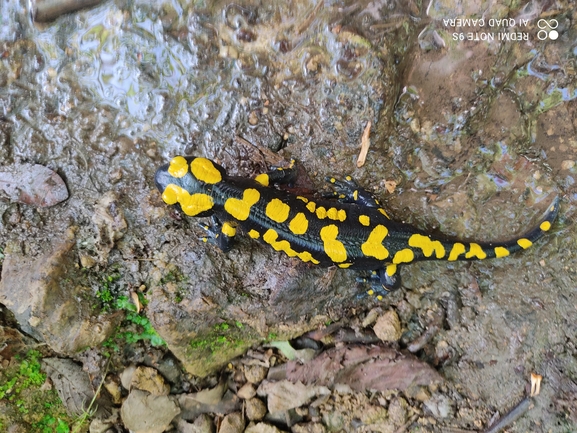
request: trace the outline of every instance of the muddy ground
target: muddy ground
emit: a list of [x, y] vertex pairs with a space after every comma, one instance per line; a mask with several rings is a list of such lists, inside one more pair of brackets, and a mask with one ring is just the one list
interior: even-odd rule
[[[442, 382], [398, 391], [334, 393], [322, 416], [309, 411], [298, 419], [319, 424], [319, 430], [400, 431], [480, 431], [525, 397], [531, 372], [543, 376], [541, 391], [525, 414], [506, 431], [565, 432], [577, 430], [577, 310], [574, 215], [577, 202], [576, 30], [571, 2], [486, 3], [471, 1], [393, 2], [389, 1], [295, 2], [245, 2], [111, 1], [42, 24], [31, 19], [27, 3], [11, 0], [0, 4], [0, 162], [2, 278], [0, 282], [4, 369], [18, 362], [16, 355], [40, 344], [44, 357], [71, 359], [89, 375], [94, 390], [106, 375], [113, 383], [132, 364], [153, 366], [171, 386], [159, 393], [175, 405], [174, 396], [217, 386], [223, 374], [241, 388], [245, 382], [261, 387], [263, 379], [249, 381], [245, 363], [231, 360], [264, 343], [288, 341], [313, 330], [306, 338], [325, 342], [326, 347], [379, 342], [363, 335], [379, 316], [397, 316], [399, 333], [385, 344], [434, 367]], [[393, 219], [454, 238], [483, 241], [508, 239], [532, 227], [555, 197], [561, 197], [561, 213], [547, 236], [525, 252], [497, 260], [462, 263], [431, 262], [408, 265], [402, 269], [403, 287], [381, 301], [360, 295], [366, 291], [358, 272], [313, 268], [242, 237], [229, 255], [199, 241], [204, 232], [198, 223], [165, 206], [153, 184], [154, 170], [178, 154], [204, 156], [219, 162], [233, 175], [251, 176], [296, 158], [299, 168], [298, 189], [323, 190], [325, 177], [351, 175], [383, 201]], [[138, 400], [129, 382], [115, 397], [112, 385], [107, 405], [117, 412], [124, 400]], [[364, 166], [357, 168], [361, 139], [369, 121], [371, 145]], [[271, 356], [285, 362], [286, 353], [264, 348], [257, 359], [271, 369]], [[376, 413], [372, 423], [354, 416], [333, 423], [338, 412]], [[31, 425], [14, 419], [9, 405], [2, 405], [5, 425]], [[355, 339], [333, 338], [336, 330], [354, 330]], [[275, 418], [269, 422], [287, 430], [293, 424]], [[44, 169], [52, 169], [64, 182], [60, 185]], [[120, 420], [105, 427], [119, 429]]]

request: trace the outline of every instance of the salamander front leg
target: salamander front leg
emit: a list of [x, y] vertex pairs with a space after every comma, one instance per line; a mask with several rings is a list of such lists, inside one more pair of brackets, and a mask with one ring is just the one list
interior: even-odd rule
[[207, 233], [206, 237], [200, 238], [204, 242], [216, 245], [224, 252], [228, 252], [232, 247], [234, 243], [234, 237], [236, 234], [236, 228], [233, 223], [225, 222], [223, 225], [214, 215], [211, 219], [211, 224], [199, 224]]
[[293, 158], [288, 168], [278, 167], [271, 167], [271, 171], [257, 175], [254, 179], [263, 186], [268, 186], [276, 184], [291, 184], [295, 182], [297, 175], [297, 171], [295, 166], [296, 162]]
[[354, 203], [360, 206], [375, 208], [379, 208], [379, 202], [372, 194], [358, 185], [350, 176], [346, 176], [344, 180], [340, 180], [333, 177], [327, 177], [326, 181], [335, 187], [335, 191], [326, 195], [327, 198], [335, 198], [341, 202], [346, 203]]

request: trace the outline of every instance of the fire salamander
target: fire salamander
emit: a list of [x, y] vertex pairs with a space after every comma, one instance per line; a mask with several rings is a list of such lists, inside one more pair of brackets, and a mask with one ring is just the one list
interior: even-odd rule
[[279, 168], [251, 179], [227, 175], [223, 167], [206, 158], [177, 156], [156, 171], [155, 182], [167, 205], [178, 205], [184, 214], [195, 217], [214, 216], [212, 226], [204, 225], [209, 235], [203, 240], [215, 243], [224, 251], [229, 250], [239, 227], [249, 236], [302, 261], [326, 267], [335, 265], [344, 269], [378, 270], [374, 274], [385, 292], [399, 286], [398, 266], [421, 260], [472, 260], [505, 257], [514, 252], [528, 248], [550, 228], [558, 213], [559, 199], [555, 200], [538, 226], [519, 238], [504, 242], [478, 242], [450, 241], [428, 235], [409, 225], [392, 221], [376, 199], [347, 176], [345, 180], [328, 179], [335, 189], [334, 196], [317, 199], [308, 198], [277, 189], [272, 185], [292, 182], [297, 174], [294, 168]]

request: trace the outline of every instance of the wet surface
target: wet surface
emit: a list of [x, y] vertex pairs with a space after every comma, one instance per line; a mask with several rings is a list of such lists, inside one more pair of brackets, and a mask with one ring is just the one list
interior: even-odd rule
[[[165, 207], [152, 184], [155, 169], [176, 154], [194, 154], [217, 160], [232, 174], [251, 176], [296, 157], [303, 170], [298, 187], [320, 189], [325, 176], [350, 174], [384, 201], [394, 219], [410, 222], [422, 229], [471, 240], [501, 240], [522, 233], [536, 222], [556, 195], [562, 198], [560, 217], [548, 236], [526, 252], [498, 260], [473, 263], [417, 263], [402, 269], [403, 287], [383, 302], [398, 311], [402, 326], [401, 347], [407, 347], [433, 326], [439, 331], [418, 342], [417, 355], [436, 366], [453, 388], [452, 398], [458, 410], [443, 423], [468, 429], [488, 413], [503, 412], [523, 396], [530, 371], [542, 372], [546, 380], [536, 406], [510, 431], [564, 431], [575, 425], [576, 402], [563, 384], [577, 382], [575, 317], [577, 312], [574, 215], [577, 196], [575, 33], [569, 3], [532, 3], [518, 9], [467, 2], [432, 2], [428, 8], [387, 2], [294, 3], [273, 5], [220, 3], [182, 6], [179, 2], [111, 2], [43, 24], [32, 23], [21, 3], [11, 0], [0, 4], [0, 164], [5, 167], [39, 164], [56, 172], [65, 182], [71, 197], [54, 207], [42, 209], [1, 197], [0, 246], [8, 257], [2, 271], [18, 282], [18, 259], [27, 264], [51, 255], [56, 239], [74, 232], [66, 260], [81, 269], [67, 275], [82, 323], [92, 323], [99, 315], [98, 283], [113, 270], [121, 275], [114, 296], [124, 295], [143, 286], [149, 301], [145, 314], [189, 372], [203, 376], [270, 335], [289, 338], [372, 305], [373, 300], [358, 299], [357, 272], [313, 269], [243, 238], [228, 256], [197, 240], [203, 233], [194, 220], [183, 218]], [[362, 134], [369, 120], [373, 124], [370, 148], [364, 168], [355, 167]], [[559, 39], [539, 41], [537, 20], [557, 19]], [[456, 18], [453, 9], [463, 16], [484, 16], [486, 25], [444, 23], [443, 19]], [[62, 339], [33, 322], [30, 333], [52, 342]], [[503, 41], [501, 34], [526, 33], [526, 41]], [[489, 19], [516, 18], [515, 25], [488, 25]], [[492, 32], [494, 41], [467, 39]], [[387, 194], [385, 181], [397, 184], [393, 194]], [[224, 322], [231, 331], [214, 336]], [[228, 344], [209, 344], [222, 336]]]

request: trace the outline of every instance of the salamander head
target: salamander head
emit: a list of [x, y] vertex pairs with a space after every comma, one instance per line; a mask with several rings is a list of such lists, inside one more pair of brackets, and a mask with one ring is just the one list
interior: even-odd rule
[[178, 204], [186, 215], [193, 216], [205, 216], [209, 215], [214, 204], [213, 199], [210, 194], [212, 185], [221, 182], [226, 175], [224, 169], [217, 164], [205, 158], [197, 157], [186, 157], [178, 156], [173, 158], [169, 164], [164, 165], [158, 169], [155, 175], [155, 183], [162, 195], [163, 201], [170, 205]]

